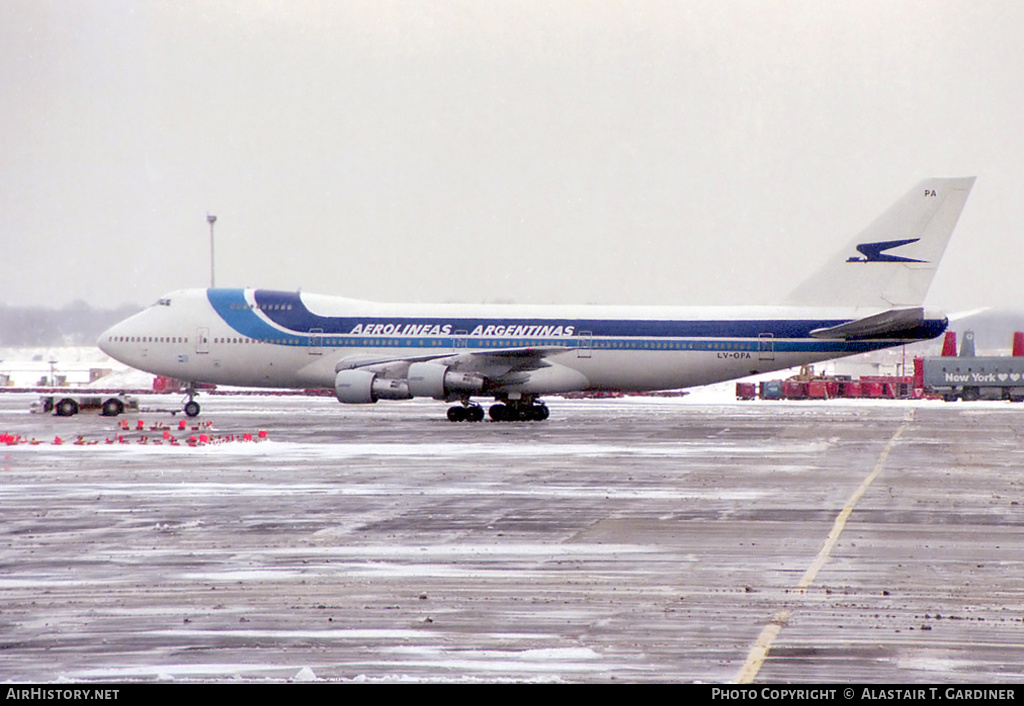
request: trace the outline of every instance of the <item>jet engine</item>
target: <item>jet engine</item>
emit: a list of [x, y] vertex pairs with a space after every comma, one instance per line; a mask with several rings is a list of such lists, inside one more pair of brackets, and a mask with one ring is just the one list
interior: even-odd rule
[[340, 402], [350, 404], [374, 403], [381, 399], [408, 399], [412, 396], [409, 391], [409, 381], [404, 379], [397, 379], [381, 378], [375, 373], [363, 370], [344, 370], [337, 373], [335, 384], [336, 397]]
[[409, 366], [408, 377], [408, 392], [414, 397], [432, 397], [436, 399], [447, 399], [449, 395], [463, 393], [478, 393], [483, 390], [486, 378], [476, 373], [450, 371], [448, 366], [432, 363], [414, 363]]

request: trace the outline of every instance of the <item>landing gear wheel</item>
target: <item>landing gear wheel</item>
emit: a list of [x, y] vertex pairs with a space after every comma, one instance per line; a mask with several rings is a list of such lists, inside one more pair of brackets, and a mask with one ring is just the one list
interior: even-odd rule
[[543, 421], [549, 418], [550, 412], [544, 403], [497, 403], [490, 407], [489, 414], [492, 420], [499, 422], [530, 421]]
[[55, 411], [57, 416], [68, 417], [75, 415], [79, 412], [79, 405], [74, 399], [66, 398], [59, 401], [55, 406]]
[[103, 403], [101, 412], [103, 416], [112, 417], [116, 417], [124, 412], [124, 405], [121, 400], [114, 398], [110, 398]]
[[447, 414], [448, 420], [452, 422], [460, 422], [464, 421], [475, 422], [483, 421], [484, 416], [483, 408], [474, 404], [466, 406], [453, 406], [448, 409]]
[[483, 421], [483, 408], [478, 405], [457, 405], [454, 407], [449, 407], [449, 411], [447, 411], [447, 418], [451, 421]]
[[189, 417], [195, 417], [199, 415], [201, 410], [200, 405], [193, 400], [191, 400], [184, 405], [184, 410], [185, 414]]

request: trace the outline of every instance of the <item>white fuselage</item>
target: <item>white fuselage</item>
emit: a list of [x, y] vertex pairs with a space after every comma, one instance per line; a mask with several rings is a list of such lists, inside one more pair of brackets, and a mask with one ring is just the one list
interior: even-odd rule
[[[255, 289], [181, 290], [103, 333], [98, 345], [111, 356], [133, 367], [190, 382], [264, 387], [333, 388], [340, 403], [358, 403], [425, 396], [459, 402], [464, 406], [449, 408], [449, 420], [481, 421], [481, 408], [470, 403], [473, 396], [493, 396], [498, 402], [489, 411], [494, 421], [546, 420], [547, 408], [536, 399], [543, 394], [593, 390], [646, 391], [697, 386], [932, 338], [945, 331], [946, 317], [923, 307], [924, 298], [975, 179], [971, 178], [930, 178], [919, 183], [833, 255], [825, 265], [791, 294], [785, 307], [647, 307], [383, 304], [334, 297]], [[185, 413], [200, 413], [191, 396]]]
[[381, 304], [327, 296], [249, 289], [180, 290], [104, 332], [98, 344], [106, 353], [132, 367], [185, 381], [240, 386], [296, 388], [333, 388], [338, 369], [362, 367], [383, 369], [393, 362], [416, 360], [462, 360], [462, 368], [473, 370], [473, 362], [544, 351], [532, 368], [495, 376], [482, 395], [541, 394], [583, 390], [641, 391], [690, 387], [840, 357], [937, 336], [945, 329], [945, 319], [930, 311], [921, 330], [883, 339], [849, 341], [814, 338], [809, 331], [834, 326], [869, 313], [853, 309], [789, 307], [664, 307]]

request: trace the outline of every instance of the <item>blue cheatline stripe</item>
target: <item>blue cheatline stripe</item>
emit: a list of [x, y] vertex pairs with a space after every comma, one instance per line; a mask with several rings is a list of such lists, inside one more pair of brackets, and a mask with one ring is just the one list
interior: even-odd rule
[[263, 290], [255, 290], [256, 304], [266, 317], [282, 328], [298, 333], [319, 329], [326, 334], [348, 334], [358, 326], [364, 328], [378, 324], [389, 324], [401, 329], [408, 325], [427, 324], [449, 325], [451, 331], [471, 332], [479, 327], [496, 326], [572, 326], [576, 335], [586, 332], [595, 337], [717, 337], [757, 338], [760, 334], [771, 334], [779, 338], [804, 338], [811, 330], [839, 325], [847, 320], [769, 320], [713, 321], [639, 320], [548, 318], [491, 318], [358, 316], [348, 317], [326, 317], [315, 314], [306, 308], [298, 293]]
[[[250, 305], [242, 289], [208, 289], [207, 293], [210, 303], [221, 318], [243, 337], [260, 340], [279, 341], [287, 345], [308, 346], [314, 343], [328, 347], [448, 348], [458, 344], [470, 350], [532, 346], [580, 347], [582, 333], [593, 350], [634, 350], [759, 351], [759, 337], [767, 334], [775, 352], [860, 353], [895, 345], [904, 340], [917, 340], [937, 337], [945, 328], [945, 321], [927, 321], [921, 328], [889, 341], [855, 342], [820, 340], [807, 337], [811, 330], [839, 325], [847, 320], [774, 320], [706, 321], [537, 319], [497, 319], [425, 317], [328, 317], [316, 315], [308, 310], [297, 293], [255, 290], [255, 308]], [[468, 336], [475, 328], [571, 327], [572, 333], [564, 336], [496, 335]], [[402, 330], [409, 325], [435, 327], [436, 334], [402, 335]], [[385, 328], [377, 325], [387, 325], [392, 332], [349, 334], [358, 327], [368, 332]], [[308, 334], [317, 331], [315, 339]]]
[[281, 330], [272, 326], [260, 317], [258, 313], [249, 307], [244, 294], [244, 290], [238, 289], [207, 289], [207, 296], [210, 303], [218, 315], [230, 326], [241, 335], [248, 338], [260, 340], [274, 340], [294, 336], [291, 332]]

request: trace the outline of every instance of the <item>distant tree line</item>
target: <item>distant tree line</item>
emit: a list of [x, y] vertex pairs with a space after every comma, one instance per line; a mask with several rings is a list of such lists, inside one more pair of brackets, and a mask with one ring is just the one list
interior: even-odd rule
[[0, 305], [0, 346], [60, 346], [91, 345], [95, 343], [99, 334], [115, 323], [138, 312], [142, 307], [127, 304], [117, 309], [95, 309], [82, 300], [77, 300], [62, 308], [24, 307]]

